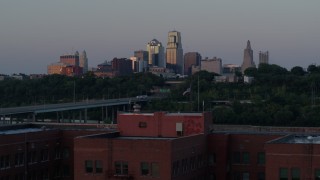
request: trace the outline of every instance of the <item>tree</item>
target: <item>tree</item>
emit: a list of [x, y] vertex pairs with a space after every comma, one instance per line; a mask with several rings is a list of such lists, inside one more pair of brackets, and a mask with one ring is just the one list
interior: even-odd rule
[[293, 67], [290, 71], [291, 73], [298, 76], [302, 76], [306, 74], [306, 73], [303, 68], [299, 66], [297, 66]]

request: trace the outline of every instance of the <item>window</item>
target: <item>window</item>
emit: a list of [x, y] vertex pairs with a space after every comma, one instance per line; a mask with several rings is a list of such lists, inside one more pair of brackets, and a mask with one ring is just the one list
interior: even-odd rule
[[159, 164], [154, 162], [155, 163], [151, 163], [151, 169], [152, 173], [151, 171], [152, 177], [159, 177], [160, 176], [159, 169]]
[[265, 173], [263, 172], [259, 172], [258, 175], [258, 180], [265, 180]]
[[15, 166], [23, 166], [24, 164], [24, 153], [22, 152], [18, 152], [20, 153], [16, 153], [15, 156]]
[[298, 168], [292, 168], [291, 171], [291, 179], [294, 180], [300, 180], [300, 169]]
[[56, 159], [61, 159], [62, 155], [60, 146], [56, 146], [54, 150], [55, 158]]
[[70, 176], [70, 169], [69, 165], [64, 165], [63, 168], [63, 173], [64, 177], [66, 177]]
[[149, 175], [150, 171], [149, 173], [149, 163], [145, 162], [142, 162], [141, 165], [141, 175], [145, 176]]
[[69, 148], [67, 148], [67, 147], [63, 149], [63, 158], [67, 159], [67, 157], [68, 159], [70, 155]]
[[40, 156], [42, 162], [43, 161], [48, 161], [49, 159], [49, 155], [48, 151], [50, 150], [46, 149], [42, 149], [41, 152], [41, 158]]
[[209, 153], [208, 160], [209, 165], [214, 165], [216, 162], [216, 157], [215, 153], [211, 153], [210, 155]]
[[139, 127], [142, 128], [146, 128], [147, 127], [147, 123], [145, 122], [139, 122]]
[[102, 173], [103, 171], [102, 165], [102, 161], [98, 160], [96, 160], [95, 163], [96, 173]]
[[115, 173], [118, 175], [128, 175], [128, 162], [122, 161], [116, 161], [115, 164]]
[[93, 164], [92, 160], [86, 160], [85, 163], [85, 169], [86, 173], [92, 173], [93, 171]]
[[263, 152], [259, 152], [258, 155], [258, 164], [260, 165], [264, 165], [265, 163], [265, 153]]
[[233, 163], [236, 164], [240, 164], [241, 163], [240, 156], [240, 152], [233, 152]]
[[175, 161], [175, 163], [174, 161], [172, 166], [174, 167], [172, 167], [173, 171], [172, 170], [173, 176], [174, 176], [178, 174], [179, 172], [179, 167], [180, 169], [179, 165], [179, 161]]
[[288, 180], [288, 169], [286, 168], [280, 168], [279, 171], [279, 179], [282, 180]]
[[196, 167], [196, 157], [194, 156], [190, 158], [190, 166], [191, 170], [194, 170]]
[[238, 172], [234, 172], [233, 174], [233, 178], [231, 179], [236, 180], [241, 180], [241, 174]]
[[30, 151], [32, 152], [28, 152], [28, 163], [31, 164], [38, 162], [37, 161], [37, 155], [36, 151]]
[[183, 136], [183, 123], [176, 123], [176, 130], [177, 136]]
[[317, 180], [320, 180], [320, 169], [315, 169], [315, 178], [313, 179]]
[[250, 177], [249, 173], [246, 172], [242, 174], [242, 179], [245, 180], [249, 180], [249, 175]]
[[10, 168], [10, 155], [3, 155], [5, 156], [1, 156], [0, 159], [0, 169], [3, 169]]
[[242, 162], [244, 164], [249, 164], [250, 162], [250, 156], [249, 152], [243, 152], [242, 157], [243, 157]]

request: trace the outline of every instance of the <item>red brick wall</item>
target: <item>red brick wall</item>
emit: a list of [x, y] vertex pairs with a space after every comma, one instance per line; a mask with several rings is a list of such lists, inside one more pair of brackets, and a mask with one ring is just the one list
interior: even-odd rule
[[[239, 173], [241, 174], [246, 172], [250, 174], [250, 179], [257, 179], [258, 172], [265, 172], [265, 165], [259, 165], [257, 159], [258, 161], [258, 152], [265, 152], [265, 143], [276, 138], [280, 137], [280, 135], [256, 134], [232, 134], [222, 133], [220, 134], [210, 134], [208, 137], [208, 142], [209, 154], [215, 154], [216, 162], [213, 166], [209, 167], [211, 172], [214, 173], [217, 179], [227, 179], [232, 178], [234, 173]], [[250, 161], [248, 164], [238, 163], [237, 164], [233, 163], [233, 156], [234, 152], [239, 152], [241, 159], [244, 152], [248, 152]]]
[[266, 170], [267, 177], [265, 178], [268, 180], [279, 179], [279, 168], [288, 168], [289, 176], [290, 180], [290, 174], [291, 168], [300, 168], [301, 179], [314, 179], [315, 169], [320, 169], [320, 144], [266, 144], [266, 152], [267, 150], [266, 159], [267, 159]]
[[[176, 127], [176, 123], [183, 122], [183, 135], [186, 136], [190, 135], [203, 133], [207, 133], [209, 129], [209, 125], [211, 121], [211, 113], [206, 113], [198, 116], [181, 113], [181, 115], [177, 113], [173, 114], [162, 112], [157, 112], [153, 114], [127, 114], [129, 113], [118, 114], [118, 127], [120, 132], [122, 136], [137, 136], [160, 137], [177, 137]], [[146, 123], [146, 127], [139, 127], [140, 122]]]

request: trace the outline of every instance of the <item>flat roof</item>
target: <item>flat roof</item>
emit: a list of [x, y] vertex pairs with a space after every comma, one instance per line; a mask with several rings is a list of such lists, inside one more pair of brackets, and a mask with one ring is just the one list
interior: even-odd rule
[[48, 129], [38, 128], [24, 128], [20, 129], [16, 129], [2, 130], [0, 131], [0, 135], [5, 135], [20, 134], [24, 133], [37, 132], [46, 130]]
[[116, 139], [122, 139], [137, 140], [173, 140], [178, 138], [175, 138], [171, 137], [173, 138], [167, 137], [136, 137], [122, 136], [118, 136], [120, 137], [116, 137]]
[[289, 135], [285, 137], [270, 141], [269, 143], [280, 144], [280, 143], [291, 144], [320, 144], [320, 135], [315, 135], [315, 134], [313, 135]]

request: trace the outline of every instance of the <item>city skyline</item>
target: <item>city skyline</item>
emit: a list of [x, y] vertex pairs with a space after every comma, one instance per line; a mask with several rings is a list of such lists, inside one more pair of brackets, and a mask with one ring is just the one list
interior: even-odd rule
[[145, 50], [145, 44], [155, 38], [164, 44], [167, 44], [167, 32], [175, 30], [181, 32], [184, 52], [199, 52], [203, 57], [220, 57], [224, 64], [232, 63], [241, 65], [243, 56], [243, 44], [249, 39], [253, 45], [253, 60], [258, 65], [258, 52], [268, 50], [271, 54], [269, 60], [270, 64], [277, 64], [289, 69], [293, 66], [301, 66], [305, 68], [311, 64], [320, 64], [320, 56], [318, 52], [320, 47], [320, 28], [318, 7], [320, 2], [316, 1], [311, 1], [307, 3], [295, 0], [257, 2], [252, 0], [245, 0], [238, 2], [224, 1], [220, 0], [214, 1], [205, 0], [199, 1], [186, 0], [183, 4], [177, 1], [170, 1], [152, 2], [145, 0], [139, 0], [132, 2], [117, 1], [113, 2], [89, 2], [82, 0], [65, 2], [61, 0], [46, 2], [35, 0], [24, 2], [15, 0], [2, 2], [0, 9], [1, 38], [0, 45], [0, 73], [6, 74], [19, 73], [45, 73], [47, 64], [58, 61], [60, 54], [69, 53], [74, 49], [85, 49], [89, 60], [89, 66], [93, 67], [107, 60], [111, 60], [115, 57], [131, 57], [135, 50], [141, 49]]

